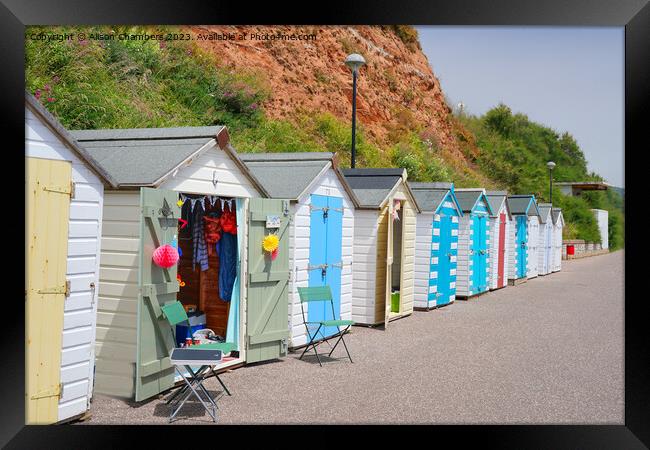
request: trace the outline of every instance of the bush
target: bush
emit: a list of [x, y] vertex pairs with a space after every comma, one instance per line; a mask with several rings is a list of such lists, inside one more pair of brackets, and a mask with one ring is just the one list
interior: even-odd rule
[[[103, 41], [96, 40], [52, 42], [26, 40], [26, 85], [28, 90], [40, 96], [42, 101], [69, 129], [126, 128], [205, 125], [221, 124], [235, 128], [255, 126], [263, 116], [261, 105], [268, 96], [268, 88], [262, 78], [256, 73], [231, 72], [190, 42], [180, 41], [133, 41], [116, 39]], [[138, 33], [160, 31], [149, 27], [98, 27], [30, 27], [27, 33], [43, 31], [65, 33]], [[163, 31], [175, 31], [168, 27]]]
[[410, 51], [414, 52], [417, 50], [421, 50], [418, 33], [414, 27], [407, 25], [392, 25], [391, 27], [394, 32]]

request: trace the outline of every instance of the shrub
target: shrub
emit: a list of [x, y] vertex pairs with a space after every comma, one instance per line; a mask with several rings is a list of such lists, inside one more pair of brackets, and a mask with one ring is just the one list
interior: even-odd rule
[[394, 32], [410, 51], [414, 52], [417, 50], [421, 50], [418, 33], [414, 27], [407, 25], [392, 25], [391, 27]]

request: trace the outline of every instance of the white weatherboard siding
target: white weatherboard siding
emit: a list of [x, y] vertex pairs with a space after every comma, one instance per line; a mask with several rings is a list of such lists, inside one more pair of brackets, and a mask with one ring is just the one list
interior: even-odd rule
[[516, 232], [516, 216], [513, 216], [511, 220], [508, 220], [508, 237], [506, 245], [507, 245], [508, 264], [507, 267], [507, 278], [512, 280], [516, 279], [518, 258], [517, 257]]
[[434, 216], [433, 212], [421, 212], [416, 218], [415, 262], [414, 279], [414, 307], [419, 308], [428, 308], [429, 282], [431, 276], [430, 272], [431, 268], [431, 240], [433, 229], [433, 224]]
[[137, 332], [137, 317], [140, 238], [140, 190], [134, 191], [106, 191], [104, 202], [99, 289], [97, 313], [96, 362], [96, 379], [95, 392], [123, 397], [131, 397], [134, 393]]
[[[551, 272], [552, 254], [552, 240], [553, 226], [551, 217], [549, 216], [545, 224], [540, 224], [539, 229], [539, 233], [538, 270], [540, 275], [545, 275]], [[547, 251], [551, 247], [551, 252]]]
[[[292, 204], [292, 222], [290, 228], [290, 261], [291, 279], [289, 289], [289, 328], [291, 329], [289, 347], [297, 347], [307, 344], [306, 329], [303, 320], [297, 287], [307, 287], [309, 278], [308, 268], [310, 256], [310, 227], [311, 215], [309, 207], [312, 194], [326, 196], [342, 198], [344, 208], [342, 226], [342, 256], [340, 314], [342, 320], [352, 320], [352, 306], [353, 276], [352, 272], [353, 252], [353, 242], [355, 227], [355, 215], [354, 206], [333, 169], [329, 169], [318, 179], [316, 184], [296, 202]], [[308, 304], [304, 304], [305, 318], [308, 313]]]
[[456, 291], [456, 296], [464, 297], [469, 296], [470, 284], [472, 270], [471, 259], [469, 256], [470, 241], [471, 237], [470, 235], [472, 220], [470, 213], [467, 213], [459, 218], [458, 241], [457, 268]]
[[[167, 179], [161, 184], [160, 188], [181, 192], [205, 195], [217, 195], [227, 197], [236, 197], [243, 198], [260, 197], [259, 193], [231, 158], [212, 141], [209, 148], [194, 161], [180, 169], [176, 175]], [[217, 182], [216, 187], [213, 183], [214, 178]]]
[[65, 300], [61, 363], [61, 381], [63, 389], [58, 408], [58, 420], [61, 421], [81, 414], [88, 410], [93, 390], [94, 348], [97, 300], [96, 290], [91, 287], [99, 285], [100, 239], [102, 227], [103, 184], [95, 173], [46, 126], [44, 122], [30, 110], [26, 108], [25, 125], [25, 152], [27, 157], [72, 161], [72, 179], [75, 185], [75, 192], [70, 204], [67, 268], [66, 279], [70, 281], [70, 294]]
[[552, 271], [556, 272], [561, 270], [562, 252], [562, 225], [559, 218], [553, 228], [553, 264]]
[[352, 308], [352, 320], [361, 324], [375, 324], [375, 288], [377, 264], [377, 242], [378, 230], [377, 223], [378, 211], [372, 210], [356, 210], [354, 216], [353, 273]]
[[528, 230], [527, 269], [527, 278], [530, 279], [538, 276], [538, 262], [539, 240], [539, 231], [540, 225], [538, 216], [530, 216], [528, 219]]

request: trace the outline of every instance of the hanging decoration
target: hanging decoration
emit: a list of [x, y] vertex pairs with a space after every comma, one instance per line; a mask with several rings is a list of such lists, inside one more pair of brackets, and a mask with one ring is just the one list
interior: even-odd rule
[[399, 220], [399, 217], [398, 212], [401, 208], [401, 201], [399, 200], [394, 200], [393, 206], [393, 210], [392, 214], [393, 220]]
[[152, 258], [155, 264], [163, 268], [169, 268], [173, 266], [177, 263], [179, 259], [179, 255], [177, 249], [169, 244], [164, 245], [159, 247], [154, 251]]
[[[279, 246], [279, 237], [275, 234], [270, 234], [265, 236], [263, 240], [262, 245], [264, 251], [269, 252], [273, 261], [277, 256]], [[275, 257], [274, 255], [275, 252]]]
[[182, 279], [180, 274], [177, 274], [177, 280], [179, 284], [180, 287], [184, 287], [186, 284]]

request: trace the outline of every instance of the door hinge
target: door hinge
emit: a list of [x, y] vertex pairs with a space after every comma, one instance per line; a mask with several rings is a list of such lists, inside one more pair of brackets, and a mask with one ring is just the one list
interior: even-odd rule
[[70, 186], [66, 187], [62, 186], [44, 186], [42, 190], [55, 193], [67, 194], [72, 198], [74, 198], [75, 185], [73, 181], [72, 183], [71, 181]]
[[64, 294], [67, 298], [70, 294], [70, 280], [66, 280], [65, 284], [59, 287], [53, 288], [49, 288], [41, 289], [36, 292], [39, 294]]
[[58, 385], [53, 388], [44, 390], [31, 396], [30, 399], [33, 400], [44, 398], [55, 397], [61, 398], [63, 394], [63, 384], [59, 383]]

